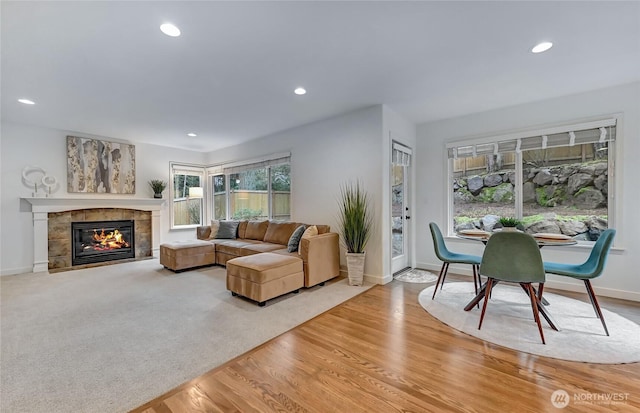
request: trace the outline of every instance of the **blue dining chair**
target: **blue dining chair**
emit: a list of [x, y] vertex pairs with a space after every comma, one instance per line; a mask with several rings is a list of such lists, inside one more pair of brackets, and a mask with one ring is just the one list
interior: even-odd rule
[[567, 264], [551, 262], [544, 262], [544, 268], [546, 273], [570, 277], [576, 279], [583, 280], [590, 300], [593, 307], [604, 328], [606, 335], [609, 336], [609, 333], [605, 321], [590, 280], [600, 276], [604, 269], [609, 251], [611, 247], [616, 233], [616, 229], [606, 229], [600, 236], [596, 242], [588, 258], [584, 263], [578, 264]]
[[450, 263], [459, 264], [468, 264], [472, 265], [474, 281], [474, 288], [477, 295], [481, 283], [477, 270], [481, 260], [480, 256], [451, 252], [446, 246], [441, 232], [438, 226], [433, 221], [429, 225], [433, 240], [435, 253], [439, 260], [443, 262], [434, 290], [432, 298], [434, 300], [439, 284], [441, 289], [444, 283], [449, 266]]
[[544, 286], [545, 278], [545, 272], [539, 247], [533, 236], [519, 232], [500, 232], [492, 235], [487, 242], [482, 258], [479, 273], [487, 277], [484, 293], [484, 301], [478, 327], [479, 331], [482, 325], [492, 288], [501, 281], [519, 284], [525, 291], [529, 297], [533, 313], [543, 344], [545, 344], [544, 336], [540, 319], [540, 311], [548, 322], [548, 316], [541, 304], [540, 298], [531, 283], [538, 283]]

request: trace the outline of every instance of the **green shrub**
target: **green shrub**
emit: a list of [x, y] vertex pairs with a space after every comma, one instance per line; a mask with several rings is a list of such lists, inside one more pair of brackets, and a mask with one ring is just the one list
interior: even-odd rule
[[504, 227], [517, 227], [517, 226], [522, 224], [522, 222], [518, 219], [514, 217], [501, 217], [498, 222]]
[[237, 220], [250, 220], [255, 219], [261, 216], [262, 216], [262, 210], [255, 210], [248, 208], [243, 208], [234, 212], [232, 219]]

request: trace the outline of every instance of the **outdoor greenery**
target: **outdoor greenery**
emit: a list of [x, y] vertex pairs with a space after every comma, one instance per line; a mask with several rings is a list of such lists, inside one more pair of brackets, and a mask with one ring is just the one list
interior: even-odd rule
[[370, 198], [366, 191], [362, 188], [360, 182], [356, 182], [355, 184], [351, 183], [344, 184], [341, 188], [339, 203], [339, 232], [345, 247], [348, 253], [363, 253], [372, 231], [373, 227], [373, 215]]
[[[268, 190], [268, 177], [267, 168], [258, 168], [230, 175], [230, 190]], [[290, 164], [284, 164], [271, 167], [271, 189], [274, 191], [290, 191]], [[214, 179], [214, 189], [224, 188], [223, 181], [218, 183]], [[225, 177], [221, 175], [222, 179]]]
[[192, 175], [176, 174], [174, 177], [174, 198], [188, 198], [189, 188], [192, 187], [201, 187], [200, 176], [196, 175]]
[[262, 210], [256, 210], [248, 208], [242, 208], [235, 211], [232, 217], [232, 219], [237, 220], [251, 220], [263, 216]]

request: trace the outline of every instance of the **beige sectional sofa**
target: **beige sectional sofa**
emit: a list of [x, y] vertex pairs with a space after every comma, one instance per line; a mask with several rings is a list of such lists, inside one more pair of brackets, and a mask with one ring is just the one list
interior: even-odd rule
[[211, 226], [198, 226], [196, 232], [198, 240], [204, 240], [213, 244], [215, 248], [215, 260], [212, 264], [226, 265], [227, 261], [235, 258], [264, 253], [274, 253], [302, 259], [304, 278], [304, 287], [310, 287], [322, 283], [339, 275], [339, 247], [338, 234], [330, 231], [330, 227], [326, 225], [317, 225], [318, 235], [300, 239], [299, 251], [289, 252], [287, 246], [294, 231], [301, 225], [309, 226], [309, 225], [293, 222], [267, 221], [239, 221], [235, 239], [227, 239], [211, 238]]

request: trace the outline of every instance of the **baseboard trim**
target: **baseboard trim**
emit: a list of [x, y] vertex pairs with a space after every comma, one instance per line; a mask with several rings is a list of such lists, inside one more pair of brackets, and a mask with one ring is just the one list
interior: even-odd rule
[[[629, 291], [603, 287], [599, 287], [593, 286], [597, 296], [602, 296], [638, 302], [640, 302], [640, 292]], [[569, 283], [552, 280], [548, 280], [545, 284], [545, 288], [550, 288], [567, 291], [583, 293], [587, 294], [583, 282]], [[471, 265], [450, 265], [449, 270], [450, 273], [472, 277]], [[420, 268], [435, 271], [438, 275], [442, 265], [443, 264], [416, 263], [416, 268]]]
[[10, 269], [6, 269], [0, 270], [0, 276], [18, 275], [20, 274], [29, 273], [33, 273], [33, 268], [34, 267], [31, 266], [27, 267], [18, 268]]
[[388, 283], [392, 281], [394, 276], [390, 275], [379, 276], [369, 275], [365, 274], [364, 278], [366, 282], [371, 282], [371, 283], [383, 285]]
[[[383, 285], [388, 283], [393, 280], [393, 276], [391, 275], [379, 276], [367, 274], [363, 275], [364, 282]], [[346, 268], [340, 267], [340, 275], [348, 279], [348, 273]]]

